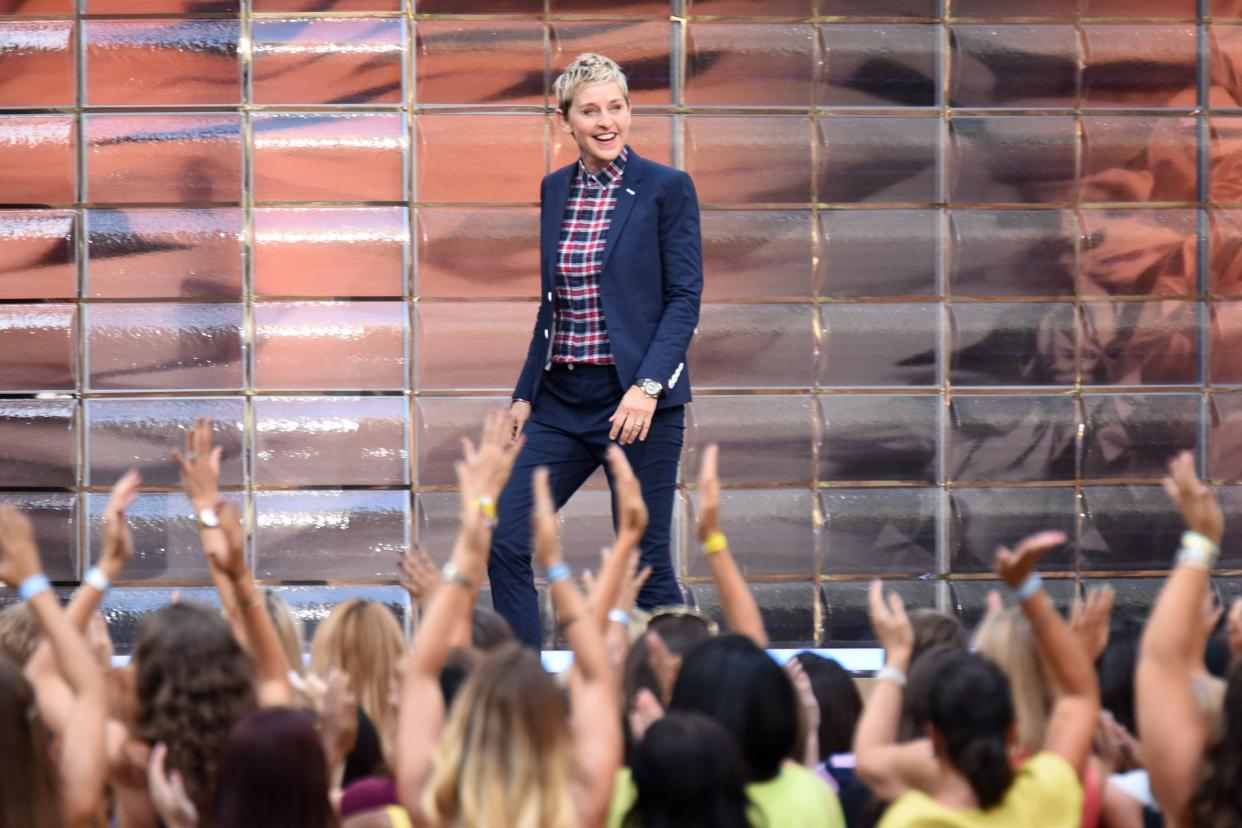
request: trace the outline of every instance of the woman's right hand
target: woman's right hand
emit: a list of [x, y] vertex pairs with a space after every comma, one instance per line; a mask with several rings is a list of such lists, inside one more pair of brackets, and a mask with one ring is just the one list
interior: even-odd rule
[[529, 418], [531, 413], [531, 404], [523, 400], [513, 400], [509, 408], [510, 442], [515, 442], [522, 434], [525, 424]]

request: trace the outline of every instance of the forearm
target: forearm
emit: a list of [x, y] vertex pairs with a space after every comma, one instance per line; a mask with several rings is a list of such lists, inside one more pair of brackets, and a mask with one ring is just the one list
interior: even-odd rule
[[583, 599], [574, 585], [567, 579], [551, 584], [550, 593], [557, 619], [574, 654], [574, 664], [585, 683], [607, 682], [610, 686], [610, 672], [603, 638], [599, 625], [592, 623]]
[[55, 595], [50, 589], [33, 597], [28, 603], [46, 640], [60, 673], [78, 695], [88, 692], [97, 692], [102, 699], [104, 691], [104, 683], [101, 669], [80, 632], [75, 629], [61, 608]]
[[230, 581], [238, 603], [237, 609], [254, 664], [260, 687], [261, 702], [268, 705], [287, 704], [292, 697], [292, 691], [288, 681], [290, 664], [265, 604], [262, 593], [248, 569]]
[[767, 647], [768, 639], [760, 610], [749, 588], [727, 546], [707, 556], [710, 570], [719, 595], [726, 624], [730, 631], [745, 635], [761, 647]]
[[1210, 584], [1210, 576], [1206, 570], [1189, 566], [1177, 566], [1172, 571], [1158, 597], [1142, 636], [1140, 654], [1142, 660], [1160, 664], [1166, 669], [1188, 672], [1202, 661], [1202, 652], [1195, 652], [1196, 628], [1198, 624], [1204, 595]]
[[451, 554], [451, 559], [471, 586], [455, 580], [442, 584], [432, 596], [420, 620], [410, 653], [410, 666], [420, 675], [438, 680], [455, 634], [459, 636], [463, 620], [467, 620], [473, 606], [476, 585], [480, 583], [483, 575], [477, 568], [467, 547], [468, 541], [460, 535]]
[[1052, 675], [1061, 695], [1098, 698], [1098, 685], [1093, 665], [1080, 643], [1060, 614], [1052, 605], [1047, 593], [1041, 589], [1020, 605], [1030, 624], [1039, 650]]
[[[896, 743], [900, 723], [903, 693], [903, 688], [896, 682], [888, 680], [877, 680], [873, 686], [857, 726], [853, 743], [853, 749], [860, 762], [869, 751]], [[885, 665], [905, 673], [908, 668], [909, 656], [889, 655]]]
[[609, 623], [608, 614], [615, 605], [630, 558], [635, 552], [638, 540], [619, 536], [611, 554], [607, 558], [602, 568], [596, 585], [595, 602], [589, 608], [593, 621], [599, 629], [606, 630]]

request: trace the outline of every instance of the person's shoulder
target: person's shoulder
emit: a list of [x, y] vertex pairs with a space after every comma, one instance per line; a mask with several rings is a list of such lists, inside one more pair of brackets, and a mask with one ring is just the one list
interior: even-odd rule
[[1067, 760], [1058, 754], [1048, 751], [1041, 751], [1030, 758], [1021, 765], [1018, 774], [1019, 778], [1029, 778], [1036, 781], [1041, 785], [1056, 786], [1067, 785], [1080, 785], [1078, 775], [1074, 769]]
[[812, 770], [793, 762], [786, 762], [777, 776], [764, 782], [752, 783], [747, 786], [747, 794], [768, 819], [770, 825], [803, 824], [795, 820], [802, 817], [815, 817], [819, 825], [834, 826], [845, 826], [837, 796], [830, 786]]
[[650, 159], [642, 156], [637, 156], [638, 162], [644, 166], [644, 177], [660, 181], [687, 181], [691, 180], [689, 173], [679, 169]]

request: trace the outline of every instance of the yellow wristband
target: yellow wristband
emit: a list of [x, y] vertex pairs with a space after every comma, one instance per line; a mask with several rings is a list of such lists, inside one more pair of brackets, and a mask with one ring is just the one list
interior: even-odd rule
[[702, 548], [705, 555], [710, 556], [728, 548], [728, 541], [725, 533], [719, 530], [715, 530], [702, 541]]
[[474, 505], [478, 506], [478, 510], [482, 512], [485, 519], [492, 520], [496, 520], [496, 501], [486, 495], [482, 495], [482, 497], [474, 498]]

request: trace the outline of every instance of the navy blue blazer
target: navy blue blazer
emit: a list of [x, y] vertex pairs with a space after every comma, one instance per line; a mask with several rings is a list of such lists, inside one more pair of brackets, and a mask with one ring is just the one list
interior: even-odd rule
[[[630, 149], [606, 241], [600, 284], [601, 301], [615, 365], [623, 390], [637, 379], [655, 379], [665, 387], [657, 407], [681, 405], [691, 401], [686, 354], [697, 325], [703, 284], [700, 219], [696, 190], [689, 174], [640, 157]], [[545, 369], [550, 365], [551, 345], [555, 330], [554, 298], [559, 239], [572, 178], [579, 166], [577, 161], [544, 177], [541, 186], [541, 299], [532, 339], [513, 397], [534, 402]]]

